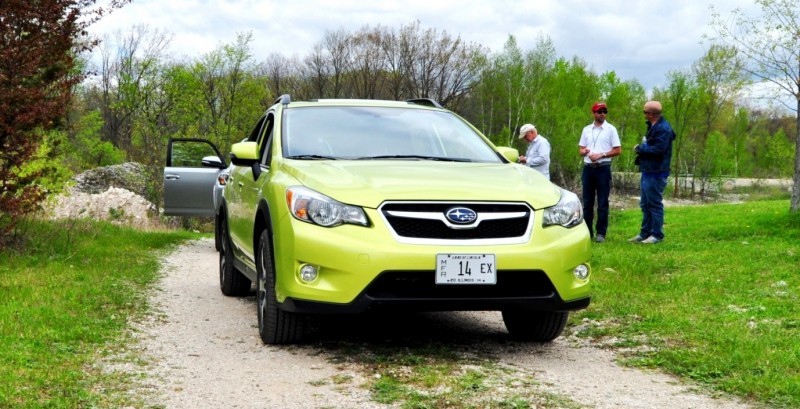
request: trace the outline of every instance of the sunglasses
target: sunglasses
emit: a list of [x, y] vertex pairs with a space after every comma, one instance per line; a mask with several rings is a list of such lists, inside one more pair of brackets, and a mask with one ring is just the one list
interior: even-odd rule
[[594, 113], [601, 114], [607, 114], [608, 112], [608, 110], [606, 109], [601, 109], [593, 112], [596, 112]]

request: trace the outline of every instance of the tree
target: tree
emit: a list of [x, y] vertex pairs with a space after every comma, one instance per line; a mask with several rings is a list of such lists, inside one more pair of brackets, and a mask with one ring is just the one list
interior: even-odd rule
[[[718, 152], [715, 146], [707, 144], [709, 136], [714, 130], [721, 118], [728, 118], [732, 117], [731, 103], [735, 100], [735, 96], [740, 93], [746, 82], [743, 76], [742, 61], [733, 48], [716, 45], [712, 45], [703, 57], [693, 64], [692, 71], [697, 88], [698, 104], [696, 108], [700, 121], [697, 136], [697, 150], [698, 164], [692, 172], [694, 178], [700, 177], [701, 195], [705, 196], [705, 188], [708, 184], [708, 180], [713, 174], [718, 157], [713, 154], [709, 155], [704, 152], [707, 147], [711, 148], [712, 152]], [[720, 116], [724, 109], [729, 109], [730, 115]]]
[[[10, 235], [22, 217], [36, 211], [48, 192], [39, 181], [49, 170], [47, 166], [30, 167], [37, 154], [53, 151], [39, 149], [49, 130], [60, 128], [74, 88], [83, 78], [75, 68], [78, 53], [89, 50], [95, 44], [86, 38], [86, 28], [102, 16], [107, 9], [96, 7], [96, 0], [3, 0], [0, 4], [0, 102], [0, 247], [12, 240]], [[111, 9], [122, 6], [125, 0], [115, 0], [108, 5]]]
[[234, 43], [221, 45], [195, 61], [191, 71], [199, 85], [203, 103], [196, 106], [196, 118], [202, 125], [200, 133], [220, 146], [227, 146], [233, 141], [238, 141], [246, 136], [260, 110], [259, 106], [267, 90], [265, 84], [256, 83], [255, 75], [256, 70], [250, 48], [252, 33], [239, 33]]
[[373, 28], [365, 26], [352, 37], [352, 70], [350, 78], [353, 90], [352, 95], [357, 98], [377, 99], [382, 95], [383, 84], [387, 77], [385, 74], [388, 66], [388, 61], [384, 56], [383, 41], [386, 31], [380, 26]]
[[299, 68], [300, 64], [296, 56], [291, 58], [284, 57], [282, 54], [273, 52], [267, 58], [259, 67], [261, 73], [258, 75], [267, 79], [267, 88], [270, 94], [268, 96], [268, 102], [271, 102], [281, 95], [291, 93], [299, 87]]
[[746, 70], [755, 77], [764, 82], [774, 84], [781, 92], [793, 96], [796, 102], [794, 107], [786, 106], [796, 113], [794, 172], [790, 211], [794, 213], [800, 211], [800, 46], [800, 4], [795, 0], [754, 0], [760, 7], [763, 15], [755, 17], [748, 16], [744, 11], [738, 8], [732, 12], [732, 21], [726, 21], [718, 13], [713, 12], [712, 26], [718, 34], [718, 41], [732, 45], [740, 53], [746, 57]]
[[100, 80], [99, 84], [101, 88], [99, 94], [102, 99], [99, 104], [104, 119], [103, 139], [109, 141], [119, 148], [125, 150], [131, 150], [134, 130], [134, 124], [137, 114], [157, 90], [157, 84], [166, 51], [172, 36], [142, 24], [137, 24], [128, 32], [116, 31], [113, 41], [107, 36], [99, 48], [101, 53]]
[[440, 34], [436, 29], [422, 29], [417, 20], [412, 24], [401, 28], [400, 37], [400, 60], [407, 78], [409, 88], [406, 93], [408, 98], [431, 98], [454, 111], [479, 77], [486, 51], [480, 45], [466, 43], [459, 37], [453, 38], [443, 30]]
[[[690, 140], [689, 135], [693, 134], [691, 125], [694, 115], [698, 97], [697, 85], [688, 71], [672, 71], [667, 74], [669, 83], [663, 93], [666, 98], [662, 98], [668, 111], [672, 113], [671, 123], [678, 137], [674, 142], [672, 166], [675, 177], [673, 195], [678, 198], [680, 192], [682, 175], [690, 173], [688, 165], [683, 165], [684, 160], [683, 156], [685, 141]], [[635, 143], [639, 143], [637, 138]]]

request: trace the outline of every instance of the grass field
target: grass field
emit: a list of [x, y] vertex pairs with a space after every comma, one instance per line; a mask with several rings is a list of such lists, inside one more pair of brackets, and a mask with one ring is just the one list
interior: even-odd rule
[[615, 339], [614, 346], [626, 349], [626, 361], [633, 365], [662, 368], [672, 373], [704, 383], [714, 388], [777, 407], [800, 407], [800, 247], [800, 214], [788, 214], [789, 200], [766, 200], [735, 204], [723, 204], [667, 208], [666, 214], [666, 241], [655, 245], [630, 244], [625, 239], [636, 235], [641, 218], [640, 210], [634, 209], [612, 213], [609, 241], [595, 246], [593, 251], [594, 283], [593, 306], [575, 317], [597, 322], [582, 335], [602, 340]]
[[141, 232], [108, 224], [74, 220], [63, 222], [36, 222], [24, 224], [22, 232], [27, 239], [23, 249], [0, 250], [0, 408], [82, 408], [95, 407], [112, 408], [124, 406], [120, 394], [106, 393], [107, 388], [124, 388], [125, 379], [115, 378], [97, 366], [98, 359], [124, 341], [125, 329], [131, 319], [147, 310], [146, 288], [156, 281], [159, 268], [159, 256], [167, 248], [197, 235], [185, 232]]

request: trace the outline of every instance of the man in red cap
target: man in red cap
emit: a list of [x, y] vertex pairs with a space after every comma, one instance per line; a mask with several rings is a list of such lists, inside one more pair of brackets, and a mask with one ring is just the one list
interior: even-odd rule
[[[616, 128], [605, 120], [609, 110], [604, 102], [597, 102], [591, 108], [594, 118], [594, 122], [584, 128], [579, 143], [579, 153], [584, 159], [584, 165], [582, 171], [582, 189], [584, 218], [588, 226], [591, 235], [595, 241], [600, 243], [605, 241], [608, 226], [609, 206], [609, 197], [612, 183], [611, 158], [621, 153], [621, 142]], [[594, 226], [594, 216], [595, 198], [597, 206], [597, 217], [596, 226]]]

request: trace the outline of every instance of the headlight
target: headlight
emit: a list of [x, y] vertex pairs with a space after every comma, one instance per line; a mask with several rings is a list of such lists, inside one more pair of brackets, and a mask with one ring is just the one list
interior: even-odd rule
[[561, 197], [558, 203], [552, 207], [544, 209], [543, 224], [544, 227], [559, 225], [566, 227], [572, 227], [580, 224], [583, 220], [582, 206], [576, 194], [567, 190], [561, 189]]
[[303, 187], [289, 187], [286, 192], [286, 199], [290, 212], [296, 219], [326, 227], [336, 226], [345, 223], [367, 226], [368, 224], [366, 216], [362, 209], [358, 207], [343, 204], [317, 192]]

